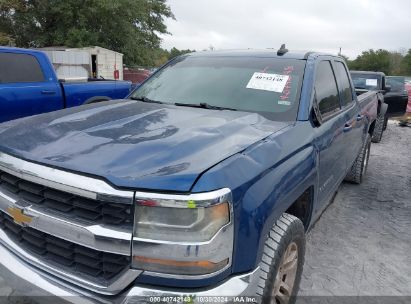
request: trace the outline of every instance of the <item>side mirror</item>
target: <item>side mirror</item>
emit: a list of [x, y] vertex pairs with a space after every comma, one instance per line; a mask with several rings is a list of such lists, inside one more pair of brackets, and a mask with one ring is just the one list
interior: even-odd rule
[[323, 122], [323, 118], [321, 115], [320, 109], [318, 106], [317, 97], [317, 93], [314, 88], [314, 94], [313, 107], [311, 110], [311, 116], [313, 120], [315, 126], [317, 127], [321, 126]]
[[321, 114], [316, 111], [314, 107], [312, 110], [312, 117], [314, 125], [317, 127], [321, 126], [323, 122], [322, 119]]
[[386, 93], [391, 91], [391, 85], [385, 85], [384, 90]]
[[317, 127], [321, 126], [323, 122], [323, 118], [322, 117], [316, 101], [314, 100], [313, 108], [312, 108], [311, 112], [311, 116], [313, 119], [314, 125]]
[[311, 113], [313, 119], [314, 125], [318, 127], [319, 126], [323, 123], [322, 116], [319, 109], [317, 101], [316, 92], [314, 94], [313, 107]]

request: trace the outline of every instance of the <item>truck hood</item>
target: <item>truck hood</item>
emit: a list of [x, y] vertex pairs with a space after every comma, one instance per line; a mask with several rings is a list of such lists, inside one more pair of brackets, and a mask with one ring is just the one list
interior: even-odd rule
[[222, 111], [183, 107], [171, 105], [151, 104], [127, 100], [118, 100], [74, 108], [17, 120], [0, 125], [0, 151], [31, 161], [62, 169], [100, 177], [117, 187], [126, 188], [186, 192], [190, 190], [201, 173], [228, 157], [241, 151], [256, 142], [279, 130], [289, 124], [267, 120], [259, 114], [236, 111]]

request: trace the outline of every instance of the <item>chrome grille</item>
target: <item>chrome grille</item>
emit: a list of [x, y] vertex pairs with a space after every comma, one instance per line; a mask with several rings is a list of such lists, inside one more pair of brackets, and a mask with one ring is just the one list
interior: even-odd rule
[[28, 227], [23, 227], [15, 223], [10, 216], [0, 211], [0, 228], [15, 242], [21, 247], [44, 260], [65, 268], [74, 274], [85, 275], [93, 278], [93, 280], [109, 280], [130, 267], [130, 257], [116, 254], [100, 252], [71, 242], [67, 241]]
[[65, 192], [56, 190], [45, 186], [24, 180], [0, 170], [0, 189], [4, 189], [17, 195], [21, 198], [35, 205], [40, 205], [53, 210], [64, 213], [64, 217], [75, 217], [90, 221], [96, 224], [102, 223], [112, 225], [132, 225], [132, 216], [131, 205], [105, 202], [84, 198], [80, 196]]

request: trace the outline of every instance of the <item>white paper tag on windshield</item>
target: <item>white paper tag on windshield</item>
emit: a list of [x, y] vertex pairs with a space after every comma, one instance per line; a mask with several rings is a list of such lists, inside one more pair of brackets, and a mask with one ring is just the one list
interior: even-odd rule
[[284, 105], [289, 106], [291, 105], [291, 102], [286, 100], [278, 100], [278, 104], [280, 105]]
[[246, 87], [246, 88], [262, 90], [270, 91], [280, 93], [282, 93], [284, 89], [289, 78], [289, 75], [270, 74], [266, 73], [261, 73], [255, 72], [248, 83]]
[[366, 79], [366, 85], [369, 86], [377, 86], [377, 79]]

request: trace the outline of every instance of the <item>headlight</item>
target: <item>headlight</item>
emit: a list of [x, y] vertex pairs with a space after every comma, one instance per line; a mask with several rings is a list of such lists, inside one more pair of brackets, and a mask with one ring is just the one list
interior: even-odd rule
[[197, 208], [180, 208], [160, 207], [136, 206], [135, 211], [136, 216], [135, 237], [145, 239], [159, 241], [182, 242], [201, 242], [208, 241], [224, 226], [229, 223], [230, 219], [228, 201], [214, 206]]
[[231, 193], [229, 189], [223, 189], [206, 193], [186, 195], [173, 195], [147, 194], [143, 198], [138, 192], [136, 197], [135, 222], [133, 241], [133, 267], [158, 274], [199, 275], [212, 274], [227, 268], [231, 264], [233, 244], [233, 231]]

